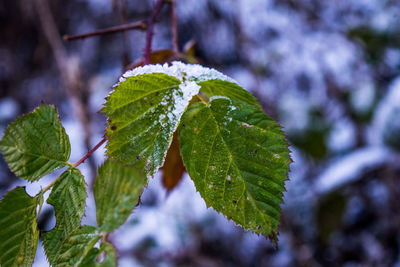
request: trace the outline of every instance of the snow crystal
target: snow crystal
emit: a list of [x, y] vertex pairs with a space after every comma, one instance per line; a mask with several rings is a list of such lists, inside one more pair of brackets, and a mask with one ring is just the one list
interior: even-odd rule
[[216, 99], [226, 99], [230, 101], [231, 101], [231, 99], [227, 97], [218, 95], [217, 95], [210, 97], [210, 102]]
[[140, 75], [144, 74], [155, 73], [163, 73], [176, 78], [183, 82], [186, 81], [202, 81], [214, 79], [218, 79], [235, 83], [237, 84], [237, 82], [231, 78], [221, 73], [216, 70], [209, 68], [196, 64], [186, 64], [178, 61], [174, 61], [170, 66], [166, 63], [162, 65], [158, 64], [152, 65], [147, 65], [130, 70], [123, 74], [121, 78], [120, 77], [120, 82], [125, 81], [127, 77], [131, 77]]

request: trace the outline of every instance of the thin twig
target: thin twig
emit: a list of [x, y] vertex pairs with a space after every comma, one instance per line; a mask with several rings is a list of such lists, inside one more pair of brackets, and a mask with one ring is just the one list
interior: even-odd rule
[[173, 51], [177, 54], [179, 53], [178, 36], [178, 26], [177, 22], [176, 5], [176, 0], [171, 0], [171, 23], [172, 37], [172, 41]]
[[139, 30], [146, 30], [147, 27], [145, 22], [141, 21], [140, 21], [132, 23], [126, 24], [125, 24], [107, 28], [86, 33], [75, 35], [64, 35], [63, 39], [66, 41], [70, 41], [78, 39], [83, 39], [89, 37], [114, 33], [124, 31], [136, 29]]
[[78, 166], [82, 163], [96, 151], [106, 140], [105, 136], [99, 143], [84, 155], [80, 160], [73, 164], [72, 165], [73, 167], [77, 167]]
[[151, 48], [154, 31], [154, 22], [156, 18], [161, 10], [164, 3], [165, 3], [164, 0], [158, 0], [155, 5], [151, 15], [149, 19], [148, 20], [147, 24], [146, 43], [143, 55], [143, 61], [144, 65], [150, 64], [150, 60]]
[[[49, 1], [47, 0], [36, 0], [34, 1], [39, 20], [45, 36], [49, 43], [52, 51], [64, 85], [65, 90], [71, 101], [71, 104], [74, 109], [76, 116], [80, 121], [82, 125], [84, 133], [84, 140], [86, 148], [90, 150], [90, 142], [91, 132], [90, 125], [91, 115], [88, 109], [87, 100], [88, 100], [87, 93], [87, 87], [84, 83], [84, 79], [81, 79], [80, 61], [78, 57], [72, 57], [68, 56], [67, 50], [64, 45], [61, 37], [59, 33], [55, 19], [51, 11]], [[90, 168], [92, 173], [95, 173], [95, 169], [96, 167], [94, 161], [90, 160]]]
[[55, 184], [58, 179], [59, 178], [56, 179], [53, 181], [46, 187], [42, 190], [43, 192], [43, 193], [47, 191]]
[[202, 95], [198, 94], [196, 96], [199, 100], [205, 104], [208, 104], [206, 100], [202, 97], [200, 96]]

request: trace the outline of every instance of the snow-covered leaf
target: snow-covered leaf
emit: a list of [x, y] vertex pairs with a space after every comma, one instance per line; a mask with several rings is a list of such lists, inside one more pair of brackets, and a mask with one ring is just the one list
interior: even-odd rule
[[124, 163], [131, 164], [136, 164], [145, 168], [147, 175], [152, 176], [162, 165], [168, 148], [172, 140], [172, 136], [179, 122], [181, 116], [188, 105], [190, 100], [199, 91], [199, 86], [193, 83], [182, 83], [174, 77], [160, 73], [155, 73], [129, 77], [118, 85], [108, 98], [103, 111], [109, 118], [107, 132], [108, 141], [107, 148], [107, 153], [110, 157], [115, 158]]

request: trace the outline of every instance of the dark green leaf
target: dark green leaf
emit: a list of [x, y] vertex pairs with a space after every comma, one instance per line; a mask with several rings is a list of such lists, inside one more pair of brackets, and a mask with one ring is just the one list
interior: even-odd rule
[[66, 240], [62, 242], [61, 248], [57, 258], [55, 266], [64, 266], [68, 267], [73, 266], [78, 266], [101, 237], [96, 228], [92, 226], [85, 225], [75, 230], [70, 234], [68, 236]]
[[275, 242], [278, 229], [283, 192], [285, 189], [284, 182], [287, 178], [290, 160], [288, 146], [279, 125], [260, 110], [245, 103], [224, 98], [214, 98], [210, 104], [196, 103], [190, 106], [183, 116], [179, 132], [181, 151], [185, 166], [197, 189], [205, 200], [207, 205], [222, 213], [245, 228], [269, 237]]
[[261, 109], [261, 107], [255, 98], [251, 94], [251, 93], [242, 88], [238, 85], [232, 82], [215, 79], [211, 79], [213, 80], [208, 80], [197, 83], [201, 86], [200, 92], [204, 93], [208, 98], [215, 96], [224, 96], [229, 98], [233, 100], [241, 101], [258, 108]]
[[96, 205], [97, 222], [102, 231], [111, 232], [124, 223], [138, 202], [140, 196], [147, 181], [146, 176], [142, 173], [134, 168], [125, 166], [117, 161], [108, 160], [98, 169], [98, 175], [94, 187], [94, 194]]
[[74, 168], [70, 168], [61, 174], [54, 186], [47, 202], [53, 206], [55, 210], [56, 220], [56, 225], [51, 231], [47, 232], [42, 235], [44, 248], [49, 262], [54, 265], [63, 240], [75, 229], [80, 226], [82, 216], [84, 215], [86, 194], [86, 184], [79, 170]]
[[124, 163], [133, 164], [144, 167], [148, 176], [152, 176], [163, 163], [167, 150], [171, 143], [173, 134], [179, 122], [181, 116], [193, 96], [198, 92], [199, 86], [193, 83], [190, 88], [186, 88], [177, 78], [161, 73], [153, 73], [129, 77], [114, 88], [116, 90], [110, 94], [102, 111], [109, 117], [107, 132], [108, 141], [107, 148], [107, 154], [111, 157], [119, 160]]
[[68, 137], [62, 125], [56, 110], [53, 106], [42, 105], [33, 111], [20, 117], [10, 124], [6, 130], [4, 136], [0, 142], [0, 148], [10, 168], [16, 175], [29, 181], [34, 181], [51, 172], [66, 165], [70, 155], [70, 145]]
[[37, 227], [37, 217], [36, 208], [40, 201], [38, 197], [32, 198], [26, 194], [24, 187], [18, 187], [7, 193], [0, 202], [0, 266], [4, 267], [9, 266], [31, 266], [35, 257], [39, 234]]
[[[102, 242], [100, 246], [100, 249], [96, 248], [92, 248], [88, 253], [86, 257], [84, 258], [79, 266], [80, 267], [113, 267], [117, 266], [116, 256], [116, 252], [114, 248], [110, 243], [106, 242]], [[105, 253], [103, 260], [100, 262], [97, 261], [102, 253]]]

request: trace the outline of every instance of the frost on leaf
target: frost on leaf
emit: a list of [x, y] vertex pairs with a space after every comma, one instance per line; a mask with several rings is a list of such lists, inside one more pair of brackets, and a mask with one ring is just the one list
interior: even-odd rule
[[[109, 117], [107, 133], [108, 139], [107, 152], [109, 156], [128, 164], [137, 164], [145, 168], [147, 176], [152, 176], [163, 164], [174, 133], [179, 125], [179, 133], [180, 149], [185, 167], [208, 206], [211, 206], [245, 228], [270, 237], [275, 242], [279, 224], [280, 208], [290, 161], [288, 146], [279, 125], [265, 114], [255, 98], [232, 79], [215, 70], [196, 65], [187, 65], [180, 62], [174, 62], [170, 65], [148, 65], [126, 72], [107, 99], [103, 112]], [[196, 95], [200, 102], [191, 99]]]
[[176, 78], [162, 73], [151, 73], [134, 76], [130, 76], [123, 80], [116, 86], [114, 91], [109, 95], [102, 111], [107, 115], [108, 119], [107, 138], [108, 136], [107, 152], [110, 157], [117, 159], [124, 163], [143, 166], [148, 176], [152, 176], [162, 165], [168, 148], [172, 141], [172, 136], [176, 129], [182, 115], [193, 96], [197, 94], [200, 88], [196, 83], [189, 81], [182, 82]]

